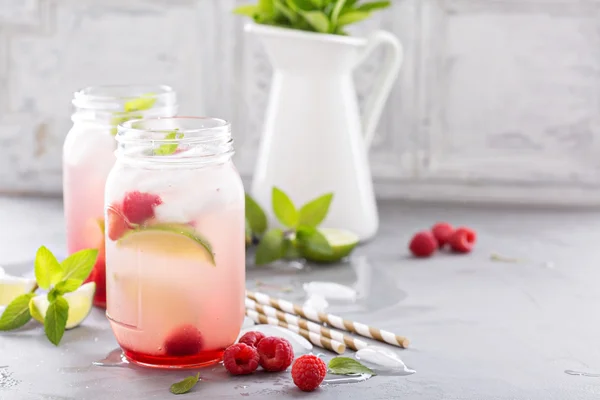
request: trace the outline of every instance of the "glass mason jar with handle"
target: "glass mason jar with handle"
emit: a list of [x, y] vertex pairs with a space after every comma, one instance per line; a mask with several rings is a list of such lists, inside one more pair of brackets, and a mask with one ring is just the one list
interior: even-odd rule
[[107, 314], [117, 341], [130, 361], [141, 365], [161, 367], [196, 367], [220, 361], [224, 350], [237, 339], [244, 317], [245, 277], [245, 201], [242, 181], [231, 159], [234, 152], [229, 123], [219, 119], [184, 117], [130, 120], [119, 127], [117, 161], [109, 175], [106, 186], [106, 254]]
[[66, 223], [68, 253], [72, 254], [82, 249], [97, 248], [99, 252], [96, 264], [88, 279], [96, 283], [94, 304], [99, 307], [106, 307], [104, 237], [104, 192], [106, 179], [115, 159], [117, 124], [128, 120], [154, 116], [174, 116], [177, 112], [176, 93], [169, 86], [136, 86], [124, 85], [91, 87], [75, 92], [73, 102], [76, 111], [72, 114], [73, 125], [66, 138], [63, 149], [63, 194]]

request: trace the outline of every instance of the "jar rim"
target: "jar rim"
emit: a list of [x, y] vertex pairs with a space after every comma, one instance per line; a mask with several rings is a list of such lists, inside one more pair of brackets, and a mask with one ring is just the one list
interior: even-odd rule
[[167, 85], [159, 84], [111, 84], [107, 85], [88, 86], [79, 90], [74, 93], [72, 102], [75, 107], [83, 109], [96, 110], [121, 110], [123, 104], [128, 101], [138, 99], [142, 97], [155, 99], [157, 105], [161, 104], [166, 105], [176, 103], [176, 93], [173, 88]]
[[[159, 116], [139, 119], [135, 119], [129, 120], [119, 125], [116, 140], [121, 143], [138, 141], [143, 140], [149, 140], [160, 143], [192, 142], [197, 143], [226, 139], [230, 138], [231, 134], [231, 124], [227, 121], [221, 118], [197, 116], [171, 116], [167, 117]], [[198, 126], [190, 127], [190, 125], [179, 128], [168, 127], [169, 122], [198, 124]], [[164, 136], [174, 132], [183, 134], [183, 138], [165, 138]]]

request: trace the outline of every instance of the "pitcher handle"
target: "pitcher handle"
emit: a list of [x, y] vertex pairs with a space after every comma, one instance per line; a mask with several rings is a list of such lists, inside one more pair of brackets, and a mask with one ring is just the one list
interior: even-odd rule
[[369, 37], [366, 48], [363, 52], [360, 62], [364, 62], [372, 53], [375, 49], [381, 45], [386, 45], [387, 49], [382, 69], [378, 76], [372, 92], [366, 100], [362, 121], [362, 127], [365, 137], [365, 143], [368, 149], [371, 146], [378, 123], [387, 100], [399, 73], [403, 60], [403, 48], [396, 36], [389, 32], [385, 31], [376, 31]]

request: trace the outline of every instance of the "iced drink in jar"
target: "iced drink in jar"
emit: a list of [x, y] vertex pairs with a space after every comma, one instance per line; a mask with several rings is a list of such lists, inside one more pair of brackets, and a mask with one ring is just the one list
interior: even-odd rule
[[119, 128], [117, 159], [106, 184], [106, 254], [107, 314], [117, 340], [129, 360], [138, 364], [157, 367], [195, 367], [218, 362], [226, 348], [237, 339], [244, 317], [245, 275], [245, 236], [244, 191], [241, 179], [232, 161], [233, 143], [229, 124], [221, 119], [177, 117], [129, 121]]

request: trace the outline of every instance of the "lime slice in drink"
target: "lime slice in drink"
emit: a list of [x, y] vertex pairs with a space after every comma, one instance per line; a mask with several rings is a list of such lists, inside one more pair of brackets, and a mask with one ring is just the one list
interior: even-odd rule
[[4, 270], [0, 270], [0, 306], [8, 305], [12, 300], [19, 296], [30, 292], [35, 287], [36, 283], [35, 279], [12, 276], [4, 273]]
[[[66, 329], [70, 329], [79, 325], [89, 314], [92, 308], [92, 302], [96, 287], [95, 282], [90, 282], [83, 285], [73, 292], [63, 295], [64, 299], [68, 302], [69, 308]], [[30, 312], [33, 318], [43, 324], [49, 304], [46, 293], [32, 298], [29, 304]]]
[[190, 258], [198, 261], [205, 262], [215, 265], [214, 256], [210, 244], [203, 238], [191, 227], [187, 225], [177, 224], [157, 224], [129, 231], [117, 242], [117, 247], [124, 247], [145, 253], [154, 254], [164, 254], [171, 255], [178, 258]]
[[319, 228], [319, 232], [323, 234], [334, 251], [332, 254], [326, 254], [321, 252], [316, 249], [308, 247], [300, 249], [302, 256], [310, 261], [326, 263], [339, 261], [350, 254], [357, 245], [359, 241], [359, 237], [352, 232], [345, 230], [329, 228]]

